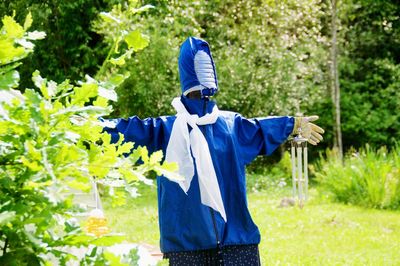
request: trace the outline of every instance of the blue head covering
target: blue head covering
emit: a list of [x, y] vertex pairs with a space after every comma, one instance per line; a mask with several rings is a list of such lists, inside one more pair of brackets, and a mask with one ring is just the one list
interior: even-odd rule
[[218, 91], [218, 85], [214, 61], [213, 60], [208, 43], [201, 39], [193, 37], [189, 37], [181, 44], [179, 59], [179, 70], [181, 87], [183, 95], [187, 95], [190, 92], [199, 90], [203, 96], [212, 96]]

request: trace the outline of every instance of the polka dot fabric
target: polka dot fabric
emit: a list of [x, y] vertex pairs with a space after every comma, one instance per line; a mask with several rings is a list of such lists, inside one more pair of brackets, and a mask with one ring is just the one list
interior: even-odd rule
[[261, 265], [260, 260], [259, 254], [258, 245], [236, 245], [232, 246], [225, 246], [221, 248], [212, 249], [195, 251], [181, 252], [171, 252], [164, 254], [164, 258], [169, 259], [169, 265], [172, 266], [236, 266], [257, 266]]

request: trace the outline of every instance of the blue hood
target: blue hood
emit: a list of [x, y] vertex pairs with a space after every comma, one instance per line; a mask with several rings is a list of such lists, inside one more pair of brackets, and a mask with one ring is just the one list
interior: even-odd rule
[[179, 70], [181, 87], [183, 95], [187, 95], [190, 92], [200, 90], [203, 96], [212, 96], [217, 92], [218, 88], [217, 76], [214, 63], [208, 43], [201, 39], [193, 37], [189, 37], [181, 44], [179, 59]]

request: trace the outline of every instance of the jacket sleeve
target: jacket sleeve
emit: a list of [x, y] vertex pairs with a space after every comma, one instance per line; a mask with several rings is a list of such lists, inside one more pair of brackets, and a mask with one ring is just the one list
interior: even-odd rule
[[127, 119], [102, 119], [102, 120], [114, 125], [114, 127], [105, 127], [104, 130], [110, 134], [112, 143], [118, 142], [119, 137], [119, 133], [124, 134], [124, 141], [130, 141], [135, 143], [135, 147], [140, 146], [146, 146], [149, 152], [151, 153], [158, 150], [163, 149], [166, 137], [166, 131], [167, 129], [166, 124], [167, 120], [170, 120], [170, 117], [166, 117], [152, 118], [141, 119], [136, 116], [134, 116]]
[[254, 160], [257, 155], [269, 155], [280, 145], [286, 140], [292, 132], [294, 125], [294, 118], [289, 116], [275, 117], [271, 117], [248, 119], [244, 118], [240, 115], [236, 115], [235, 120], [235, 131], [237, 138], [238, 148], [241, 156], [244, 163], [247, 164]]

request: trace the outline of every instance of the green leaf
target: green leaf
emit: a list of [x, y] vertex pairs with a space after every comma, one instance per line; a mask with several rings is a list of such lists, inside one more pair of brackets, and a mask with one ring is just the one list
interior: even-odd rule
[[11, 71], [12, 70], [16, 68], [22, 64], [21, 62], [14, 62], [16, 63], [12, 63], [2, 67], [0, 67], [0, 75], [3, 74], [4, 74]]
[[118, 169], [118, 170], [124, 178], [125, 179], [129, 182], [138, 181], [139, 179], [135, 172], [131, 169], [127, 168], [124, 164], [124, 166]]
[[161, 166], [157, 166], [159, 165], [154, 166], [154, 170], [156, 171], [158, 175], [162, 175], [166, 177], [171, 180], [179, 181], [183, 181], [184, 179], [184, 177], [179, 174], [178, 171], [178, 165], [175, 163], [166, 163], [166, 162]]
[[13, 18], [14, 17], [6, 16], [2, 19], [3, 25], [3, 29], [10, 38], [22, 38], [25, 32], [22, 26], [17, 23]]
[[124, 143], [118, 147], [118, 150], [119, 154], [130, 153], [134, 146], [134, 143], [132, 142], [126, 142]]
[[126, 63], [125, 59], [127, 55], [126, 53], [116, 58], [112, 58], [108, 60], [110, 60], [110, 63], [115, 64], [113, 65], [121, 66], [125, 64]]
[[98, 84], [94, 83], [84, 83], [80, 86], [82, 87], [75, 87], [74, 90], [75, 95], [74, 96], [72, 100], [72, 104], [77, 105], [82, 105], [87, 102], [88, 102], [90, 98], [97, 96], [98, 92]]
[[10, 39], [1, 39], [0, 37], [0, 65], [1, 65], [16, 61], [24, 57], [27, 53], [23, 47], [15, 47], [14, 45], [14, 41]]
[[148, 163], [149, 161], [148, 151], [146, 147], [141, 146], [137, 148], [139, 149], [138, 150], [140, 154], [141, 158], [144, 163]]
[[105, 259], [111, 264], [109, 265], [118, 266], [126, 266], [130, 264], [121, 263], [121, 258], [108, 251], [105, 251], [104, 254]]
[[124, 191], [120, 191], [118, 190], [114, 192], [112, 199], [112, 206], [115, 207], [122, 206], [126, 204], [126, 200], [125, 193]]
[[93, 103], [94, 106], [102, 107], [104, 108], [109, 107], [108, 103], [108, 99], [101, 97], [97, 97], [97, 98]]
[[44, 39], [46, 37], [46, 33], [44, 32], [38, 31], [34, 31], [32, 32], [28, 32], [26, 39], [33, 40], [37, 40]]
[[178, 171], [178, 164], [175, 162], [164, 162], [162, 166], [162, 168], [166, 170], [167, 171], [175, 172]]
[[9, 222], [16, 216], [16, 212], [14, 211], [6, 211], [1, 213], [0, 214], [0, 224], [1, 226], [8, 223]]
[[94, 236], [83, 234], [77, 235], [79, 234], [75, 234], [65, 238], [65, 239], [63, 242], [64, 245], [80, 246], [81, 245], [86, 246], [90, 244], [88, 243], [94, 239]]
[[23, 38], [24, 39], [19, 39], [15, 40], [15, 44], [16, 43], [20, 45], [28, 51], [33, 49], [34, 48], [34, 44], [31, 42], [30, 42]]
[[100, 87], [99, 86], [98, 91], [99, 96], [100, 96], [109, 100], [116, 102], [118, 98], [117, 95], [117, 94], [114, 90], [110, 89], [106, 89], [102, 87]]
[[10, 71], [2, 75], [0, 75], [0, 89], [6, 90], [7, 89], [19, 87], [18, 86], [20, 78], [18, 71], [14, 70], [12, 71]]
[[132, 8], [131, 10], [133, 14], [139, 14], [143, 12], [148, 11], [150, 9], [154, 8], [154, 6], [149, 4], [148, 4], [146, 5], [145, 5], [139, 8]]
[[128, 45], [128, 47], [133, 49], [136, 52], [143, 49], [148, 46], [149, 42], [149, 37], [141, 33], [142, 32], [138, 29], [131, 32], [126, 35], [124, 40]]
[[56, 83], [53, 81], [46, 82], [48, 81], [40, 76], [40, 72], [36, 70], [32, 75], [32, 79], [36, 87], [39, 88], [45, 98], [48, 99], [52, 98], [56, 93], [58, 89], [57, 87], [57, 83]]
[[108, 89], [114, 89], [118, 87], [120, 85], [130, 76], [129, 72], [127, 72], [123, 74], [112, 74], [112, 76], [105, 82], [101, 83], [102, 86]]
[[71, 188], [86, 192], [89, 192], [92, 187], [89, 183], [78, 182], [77, 180], [73, 180], [65, 183]]
[[[9, 90], [0, 90], [0, 96], [1, 102], [3, 102], [9, 105], [11, 105], [14, 103], [18, 102], [23, 103], [25, 98], [24, 97], [19, 90], [11, 89], [7, 89]], [[8, 116], [5, 114], [9, 113], [3, 108], [5, 107], [0, 105], [0, 114], [3, 116]]]
[[124, 235], [118, 234], [120, 235], [114, 234], [110, 235], [105, 235], [98, 238], [93, 239], [95, 240], [90, 241], [90, 245], [91, 244], [99, 246], [109, 246], [119, 243], [127, 239], [126, 238]]
[[152, 153], [150, 157], [150, 164], [157, 164], [162, 160], [163, 156], [163, 153], [160, 149], [159, 151]]
[[32, 81], [33, 81], [35, 86], [40, 89], [45, 86], [46, 86], [46, 81], [47, 83], [46, 79], [45, 79], [40, 76], [40, 72], [37, 70], [36, 69], [32, 75]]
[[42, 170], [43, 166], [39, 165], [37, 161], [32, 161], [27, 159], [26, 157], [22, 156], [21, 159], [22, 164], [27, 167], [32, 171], [34, 172], [38, 172], [38, 171]]
[[102, 19], [106, 22], [116, 22], [118, 24], [122, 23], [121, 22], [121, 20], [115, 17], [108, 12], [102, 12], [99, 14]]
[[24, 93], [24, 95], [27, 99], [29, 101], [34, 105], [39, 106], [42, 100], [42, 98], [40, 94], [36, 91], [32, 89], [26, 89]]
[[29, 29], [32, 24], [33, 20], [32, 21], [32, 16], [31, 12], [29, 12], [25, 19], [24, 26], [25, 27], [23, 27], [25, 31]]
[[[149, 170], [142, 167], [138, 167], [137, 169], [132, 170], [131, 169], [129, 174], [133, 176], [135, 179], [140, 181], [146, 184], [147, 185], [153, 185], [153, 180], [146, 178], [145, 174], [144, 176], [146, 170]], [[152, 168], [155, 169], [155, 167]]]

